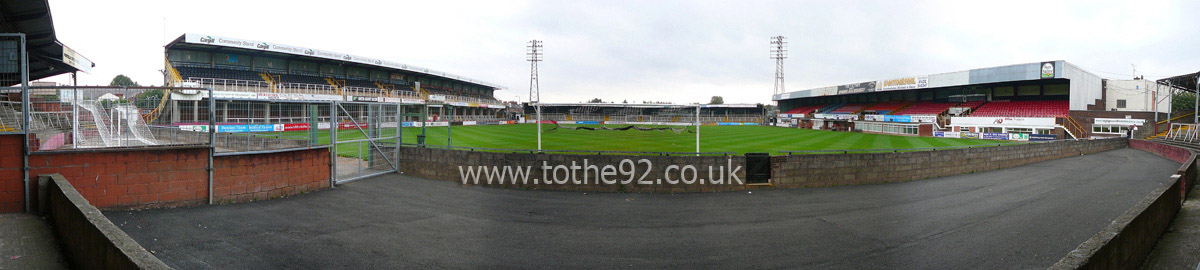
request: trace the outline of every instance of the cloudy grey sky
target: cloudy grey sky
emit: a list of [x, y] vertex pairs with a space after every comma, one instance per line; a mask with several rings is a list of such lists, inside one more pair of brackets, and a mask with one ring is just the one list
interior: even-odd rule
[[542, 99], [546, 102], [579, 102], [595, 97], [605, 100], [696, 102], [723, 95], [727, 103], [769, 103], [775, 63], [769, 57], [769, 36], [788, 36], [791, 56], [785, 63], [788, 91], [872, 80], [1050, 60], [1067, 60], [1106, 78], [1130, 78], [1135, 64], [1138, 74], [1152, 78], [1200, 71], [1199, 1], [998, 1], [1004, 3], [977, 3], [973, 1], [383, 1], [374, 0], [298, 1], [128, 1], [50, 0], [58, 38], [96, 63], [93, 73], [80, 76], [80, 85], [106, 84], [116, 74], [126, 74], [142, 84], [162, 84], [163, 43], [186, 32], [264, 41], [354, 54], [431, 68], [507, 86], [495, 95], [502, 100], [526, 99], [529, 85], [529, 65], [524, 58], [526, 40], [545, 40], [545, 61], [540, 64]]

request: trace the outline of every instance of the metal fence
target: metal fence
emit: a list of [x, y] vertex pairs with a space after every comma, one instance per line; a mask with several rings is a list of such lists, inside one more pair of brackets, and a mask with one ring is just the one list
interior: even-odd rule
[[336, 183], [342, 183], [396, 171], [398, 159], [398, 146], [401, 141], [401, 123], [400, 104], [338, 102], [334, 104], [333, 120], [331, 124], [333, 148], [335, 153], [334, 167]]
[[[179, 128], [180, 119], [188, 119], [196, 125], [207, 126], [209, 121], [208, 103], [199, 98], [209, 90], [194, 88], [59, 86], [29, 87], [28, 141], [31, 151], [52, 151], [80, 149], [195, 145], [199, 146], [208, 145], [209, 141], [206, 134]], [[4, 114], [4, 110], [0, 109], [0, 114]], [[188, 100], [190, 96], [196, 100]]]

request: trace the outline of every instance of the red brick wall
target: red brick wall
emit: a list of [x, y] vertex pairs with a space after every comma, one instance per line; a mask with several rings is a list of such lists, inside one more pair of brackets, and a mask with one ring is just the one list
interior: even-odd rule
[[137, 150], [43, 154], [30, 155], [31, 177], [41, 174], [58, 173], [62, 175], [93, 205], [99, 208], [147, 208], [199, 204], [207, 201], [207, 173], [206, 169], [208, 150], [204, 148], [193, 148], [189, 149]]
[[219, 203], [252, 201], [283, 197], [328, 188], [330, 184], [331, 171], [330, 154], [328, 149], [307, 150], [253, 155], [223, 156], [214, 158], [214, 201]]
[[1157, 143], [1149, 141], [1133, 139], [1135, 140], [1129, 140], [1129, 144], [1130, 148], [1143, 150], [1178, 162], [1183, 163], [1190, 158], [1191, 152], [1186, 149], [1180, 147]]
[[24, 199], [22, 173], [21, 169], [22, 165], [22, 135], [0, 135], [0, 213], [17, 212], [24, 211]]

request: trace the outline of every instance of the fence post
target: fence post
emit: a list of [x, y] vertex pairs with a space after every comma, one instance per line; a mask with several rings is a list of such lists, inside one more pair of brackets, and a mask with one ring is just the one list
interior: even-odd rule
[[211, 87], [208, 88], [209, 108], [208, 107], [209, 115], [208, 114], [209, 121], [209, 141], [208, 166], [207, 170], [208, 176], [208, 203], [213, 205], [214, 201], [213, 186], [215, 165], [214, 160], [214, 156], [216, 149], [215, 144], [217, 128], [215, 117], [215, 96], [213, 95], [213, 91]]
[[330, 115], [330, 136], [331, 172], [330, 187], [332, 188], [336, 184], [337, 168], [337, 132], [338, 128], [337, 121], [337, 106], [339, 106], [338, 101], [332, 101], [329, 103]]

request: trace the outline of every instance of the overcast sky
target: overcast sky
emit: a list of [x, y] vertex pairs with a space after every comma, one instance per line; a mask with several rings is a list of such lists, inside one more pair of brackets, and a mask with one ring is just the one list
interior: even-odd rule
[[[106, 85], [116, 74], [126, 74], [143, 85], [162, 84], [163, 44], [186, 32], [263, 41], [354, 54], [440, 70], [506, 86], [495, 95], [502, 100], [526, 99], [529, 86], [529, 63], [525, 61], [525, 43], [532, 38], [545, 41], [545, 61], [539, 64], [543, 102], [580, 102], [595, 97], [608, 101], [639, 101], [706, 102], [712, 95], [724, 96], [726, 103], [770, 103], [775, 65], [769, 57], [769, 36], [788, 36], [790, 55], [785, 64], [788, 91], [882, 79], [1051, 60], [1066, 60], [1105, 78], [1130, 78], [1135, 64], [1137, 73], [1151, 79], [1200, 71], [1200, 1], [1004, 1], [994, 5], [961, 0], [912, 3], [905, 1], [369, 1], [350, 0], [330, 1], [130, 1], [50, 0], [58, 39], [96, 63], [92, 73], [80, 75], [80, 85]], [[56, 76], [53, 81], [66, 82], [70, 79]]]

